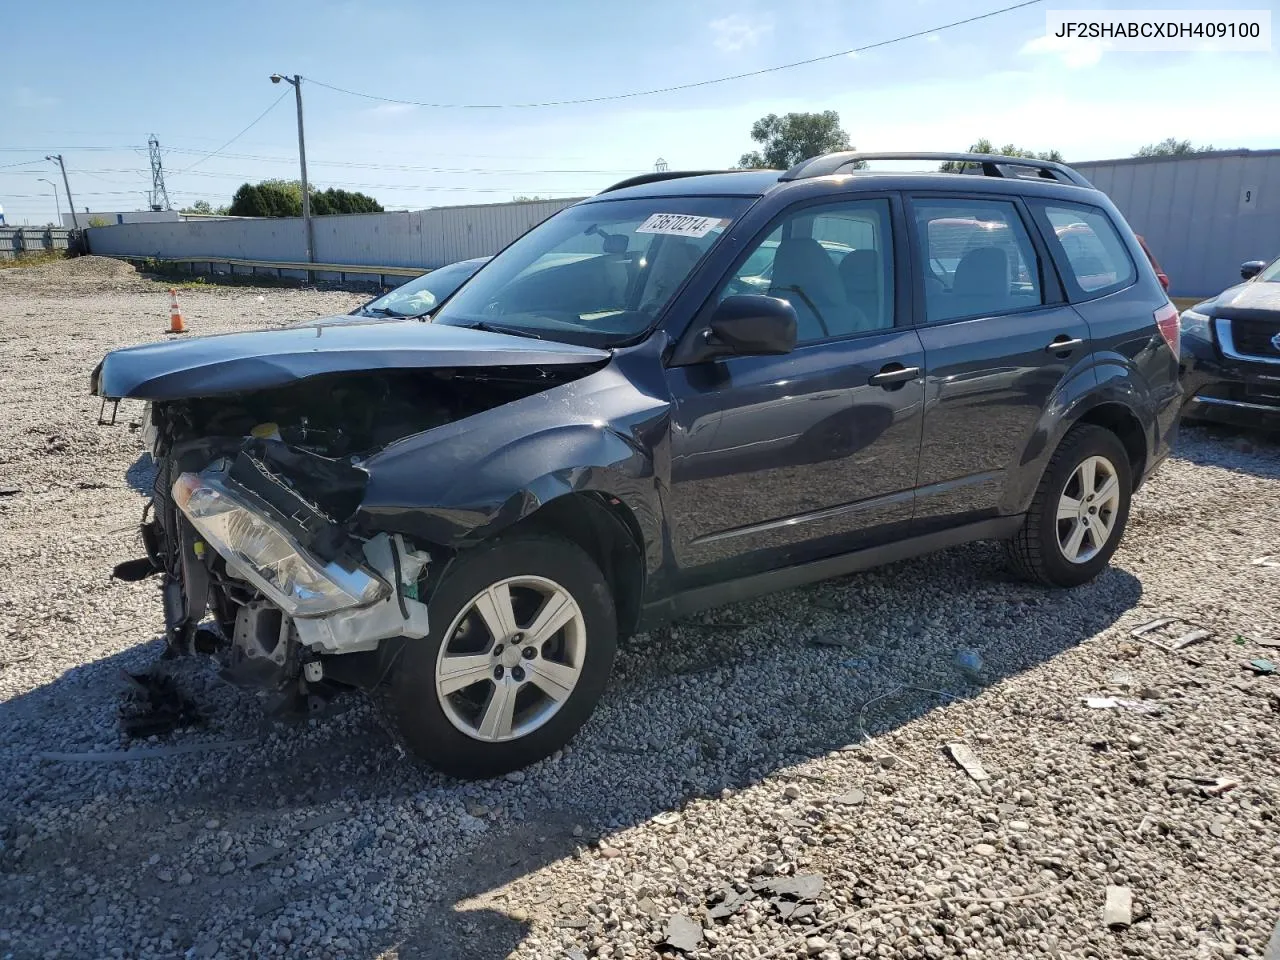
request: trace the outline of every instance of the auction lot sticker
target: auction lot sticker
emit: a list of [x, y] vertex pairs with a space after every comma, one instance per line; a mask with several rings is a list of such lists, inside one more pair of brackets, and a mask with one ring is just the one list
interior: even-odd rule
[[664, 213], [658, 213], [652, 215], [636, 229], [635, 233], [673, 235], [694, 238], [702, 238], [722, 223], [722, 218]]

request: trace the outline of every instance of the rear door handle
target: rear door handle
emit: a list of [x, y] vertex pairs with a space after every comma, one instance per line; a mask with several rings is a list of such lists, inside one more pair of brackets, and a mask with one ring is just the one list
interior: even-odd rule
[[1062, 334], [1057, 337], [1044, 348], [1046, 352], [1056, 353], [1061, 352], [1069, 352], [1083, 345], [1085, 340], [1078, 338], [1072, 338]]
[[921, 371], [919, 367], [904, 367], [899, 364], [890, 364], [881, 369], [877, 374], [871, 376], [868, 380], [868, 385], [887, 387], [907, 382], [916, 378], [920, 375]]

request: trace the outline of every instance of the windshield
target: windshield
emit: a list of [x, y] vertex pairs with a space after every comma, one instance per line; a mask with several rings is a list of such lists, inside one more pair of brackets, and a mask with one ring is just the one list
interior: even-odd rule
[[1258, 280], [1264, 282], [1280, 282], [1280, 258], [1277, 258], [1258, 275]]
[[437, 324], [472, 326], [605, 348], [632, 339], [651, 328], [682, 283], [733, 220], [750, 206], [751, 199], [716, 197], [630, 199], [587, 203], [566, 209], [534, 228], [497, 256], [475, 280], [464, 287], [434, 316]]
[[423, 315], [436, 307], [476, 272], [485, 263], [484, 258], [459, 262], [439, 268], [406, 283], [361, 308], [359, 312], [365, 315], [414, 317]]

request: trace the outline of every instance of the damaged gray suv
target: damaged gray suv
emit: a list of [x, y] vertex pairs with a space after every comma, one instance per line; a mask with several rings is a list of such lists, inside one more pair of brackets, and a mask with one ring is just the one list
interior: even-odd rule
[[494, 776], [545, 757], [570, 740], [602, 695], [620, 637], [692, 611], [978, 539], [1007, 540], [1015, 569], [1039, 582], [1068, 588], [1098, 575], [1118, 546], [1134, 492], [1168, 452], [1179, 409], [1177, 317], [1135, 237], [1110, 202], [1072, 169], [1045, 161], [973, 155], [907, 155], [924, 161], [957, 160], [968, 174], [853, 171], [855, 161], [889, 155], [830, 154], [783, 172], [664, 173], [631, 179], [553, 216], [505, 249], [433, 312], [432, 322], [359, 322], [203, 337], [113, 351], [92, 375], [98, 396], [147, 400], [144, 436], [159, 469], [142, 531], [147, 557], [118, 566], [119, 577], [160, 576], [169, 651], [216, 655], [228, 676], [306, 706], [345, 688], [389, 687], [405, 738], [429, 762], [460, 776]]

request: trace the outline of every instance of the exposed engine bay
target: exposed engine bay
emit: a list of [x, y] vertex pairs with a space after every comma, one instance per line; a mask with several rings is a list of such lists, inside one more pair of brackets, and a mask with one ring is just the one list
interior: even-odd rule
[[316, 376], [265, 390], [149, 402], [144, 413], [143, 436], [158, 469], [141, 530], [147, 557], [117, 566], [116, 576], [130, 581], [161, 574], [168, 655], [209, 654], [220, 660], [226, 680], [277, 693], [280, 708], [315, 709], [340, 686], [374, 687], [385, 678], [404, 640], [427, 635], [427, 602], [433, 585], [450, 560], [451, 549], [360, 525], [353, 520], [369, 478], [365, 458], [401, 440], [475, 415], [581, 377], [588, 367], [525, 366], [384, 370]]

